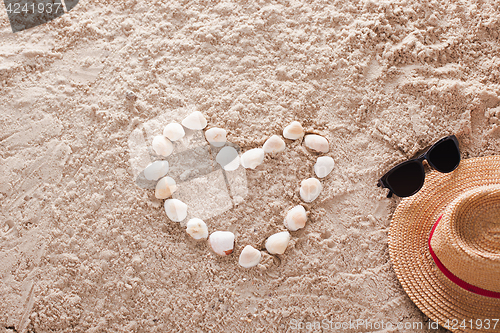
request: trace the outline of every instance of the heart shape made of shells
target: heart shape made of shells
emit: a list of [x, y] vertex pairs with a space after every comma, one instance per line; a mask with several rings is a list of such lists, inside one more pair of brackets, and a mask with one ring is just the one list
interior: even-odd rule
[[[185, 220], [187, 216], [188, 206], [181, 200], [170, 198], [178, 188], [174, 179], [166, 175], [168, 171], [169, 166], [167, 161], [155, 161], [147, 166], [144, 171], [145, 179], [156, 181], [155, 196], [159, 199], [165, 199], [164, 206], [167, 216], [171, 221], [178, 222]], [[264, 154], [277, 154], [284, 151], [286, 147], [285, 141], [279, 135], [272, 135], [265, 142], [262, 148], [255, 148], [247, 151], [240, 156], [234, 147], [227, 146], [221, 149], [216, 156], [216, 161], [225, 171], [235, 171], [240, 165], [247, 169], [254, 169], [264, 162]], [[207, 126], [207, 121], [201, 112], [195, 111], [188, 115], [181, 123], [170, 123], [163, 129], [163, 135], [154, 136], [152, 143], [152, 148], [157, 155], [166, 157], [173, 153], [173, 142], [183, 138], [185, 134], [184, 127], [190, 130], [204, 130]], [[186, 225], [186, 232], [193, 238], [197, 240], [208, 240], [213, 251], [218, 255], [225, 256], [233, 252], [235, 240], [235, 235], [229, 231], [214, 231], [209, 235], [208, 227], [204, 221], [198, 218], [191, 218]], [[283, 129], [283, 137], [290, 140], [304, 139], [305, 146], [315, 152], [326, 153], [330, 150], [327, 138], [314, 134], [306, 134], [300, 122], [294, 121]], [[291, 231], [295, 231], [305, 227], [308, 217], [306, 210], [301, 204], [289, 209], [284, 219], [284, 226]], [[292, 235], [287, 231], [275, 233], [266, 239], [265, 247], [270, 254], [284, 254]], [[301, 181], [300, 196], [303, 201], [309, 203], [313, 201], [320, 195], [322, 188], [321, 182], [316, 178], [312, 177]], [[242, 267], [248, 268], [258, 265], [262, 256], [261, 251], [247, 244], [240, 253], [239, 262]], [[211, 128], [205, 131], [205, 138], [209, 144], [215, 147], [223, 147], [226, 143], [226, 130], [219, 128]], [[314, 166], [314, 172], [318, 178], [325, 178], [334, 168], [334, 159], [328, 156], [320, 156]]]

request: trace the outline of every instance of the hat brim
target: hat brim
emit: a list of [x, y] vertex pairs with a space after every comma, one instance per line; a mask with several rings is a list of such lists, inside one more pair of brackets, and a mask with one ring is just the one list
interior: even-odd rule
[[390, 257], [397, 276], [404, 290], [421, 311], [434, 321], [453, 332], [500, 332], [500, 299], [483, 296], [467, 291], [450, 281], [436, 266], [429, 251], [428, 244], [429, 234], [434, 224], [449, 203], [466, 191], [480, 186], [500, 184], [500, 156], [485, 157], [462, 160], [460, 165], [455, 171], [445, 174], [434, 171], [426, 175], [425, 183], [421, 190], [413, 196], [403, 199], [396, 209], [391, 224], [388, 238]]

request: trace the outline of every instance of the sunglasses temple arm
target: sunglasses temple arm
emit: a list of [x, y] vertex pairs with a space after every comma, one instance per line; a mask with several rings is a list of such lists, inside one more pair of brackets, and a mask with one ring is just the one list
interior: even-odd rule
[[[382, 180], [379, 180], [377, 184], [378, 187], [386, 188], [387, 187], [383, 184]], [[393, 194], [393, 193], [390, 189], [387, 195], [387, 198], [391, 198]]]

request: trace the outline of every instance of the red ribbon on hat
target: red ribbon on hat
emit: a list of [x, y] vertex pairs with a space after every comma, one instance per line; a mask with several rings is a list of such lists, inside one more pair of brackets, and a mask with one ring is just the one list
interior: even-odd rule
[[432, 257], [436, 265], [439, 269], [447, 278], [460, 287], [466, 290], [476, 294], [488, 297], [500, 299], [500, 292], [496, 292], [488, 290], [472, 285], [461, 279], [448, 270], [442, 263], [436, 255], [431, 246], [431, 240], [434, 232], [443, 215], [441, 215], [435, 223], [430, 233], [428, 241], [429, 250]]

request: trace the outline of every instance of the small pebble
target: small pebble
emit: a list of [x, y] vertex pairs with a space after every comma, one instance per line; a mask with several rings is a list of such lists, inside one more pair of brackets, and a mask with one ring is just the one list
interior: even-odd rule
[[290, 125], [286, 126], [283, 131], [283, 136], [288, 139], [295, 140], [296, 140], [303, 137], [304, 135], [304, 130], [301, 124], [297, 121], [293, 121]]
[[266, 241], [265, 246], [267, 250], [270, 254], [283, 254], [285, 251], [287, 247], [290, 240], [290, 233], [287, 231], [283, 231], [285, 232], [281, 232], [271, 235]]
[[261, 257], [261, 252], [250, 245], [246, 245], [244, 249], [242, 251], [239, 257], [239, 263], [242, 267], [247, 268], [253, 267], [260, 263]]
[[144, 171], [144, 175], [147, 180], [157, 180], [162, 177], [166, 175], [169, 169], [169, 165], [168, 161], [155, 161], [147, 166]]
[[126, 91], [125, 95], [126, 99], [132, 102], [134, 102], [138, 99], [137, 98], [136, 94], [132, 91]]
[[182, 121], [182, 125], [187, 128], [193, 130], [200, 130], [204, 129], [207, 125], [207, 121], [203, 115], [200, 111], [194, 111], [194, 112], [190, 114], [183, 120]]
[[175, 123], [171, 123], [167, 125], [166, 125], [163, 131], [163, 136], [167, 137], [168, 139], [172, 141], [176, 141], [184, 137], [185, 133], [184, 129], [181, 124]]
[[309, 203], [315, 200], [319, 195], [322, 189], [322, 186], [319, 180], [315, 178], [310, 178], [303, 180], [301, 183], [300, 192], [300, 196], [302, 200]]
[[222, 147], [226, 143], [226, 139], [227, 131], [221, 128], [211, 128], [205, 132], [205, 137], [208, 142], [215, 147]]
[[214, 252], [220, 255], [225, 256], [230, 254], [233, 252], [235, 235], [231, 232], [227, 231], [216, 231], [210, 235], [209, 240], [211, 246]]
[[244, 153], [241, 157], [241, 165], [245, 168], [249, 168], [254, 169], [263, 162], [264, 158], [264, 150], [260, 148], [256, 148], [248, 151]]
[[314, 171], [317, 177], [319, 178], [323, 178], [329, 175], [330, 173], [333, 169], [335, 164], [333, 158], [332, 158], [328, 156], [322, 156], [317, 159], [316, 165], [315, 163], [314, 167]]
[[263, 146], [263, 149], [265, 153], [276, 153], [284, 151], [286, 146], [284, 140], [282, 139], [277, 135], [272, 135], [271, 137], [267, 139]]
[[299, 229], [304, 228], [307, 220], [307, 214], [305, 209], [302, 205], [298, 205], [294, 207], [287, 213], [287, 214], [284, 220], [284, 225], [291, 231], [295, 231]]
[[193, 238], [197, 240], [203, 239], [207, 239], [208, 237], [208, 229], [206, 223], [202, 220], [198, 218], [193, 218], [188, 221], [186, 227], [186, 232]]
[[220, 164], [223, 169], [227, 171], [232, 171], [237, 170], [240, 164], [240, 158], [237, 151], [232, 147], [223, 147], [219, 152], [216, 157], [216, 162]]
[[327, 139], [319, 135], [313, 134], [309, 134], [305, 136], [304, 141], [305, 146], [310, 149], [317, 152], [326, 153], [329, 151], [329, 144]]
[[161, 178], [156, 185], [155, 194], [156, 198], [161, 199], [165, 199], [171, 196], [177, 189], [176, 183], [175, 180], [170, 177], [166, 176], [166, 177]]
[[187, 205], [181, 201], [177, 199], [169, 199], [165, 201], [164, 205], [166, 213], [169, 219], [175, 222], [180, 222], [184, 220], [187, 216]]
[[173, 151], [173, 144], [166, 137], [162, 135], [158, 135], [153, 138], [152, 147], [156, 154], [162, 156], [166, 157], [170, 155]]

